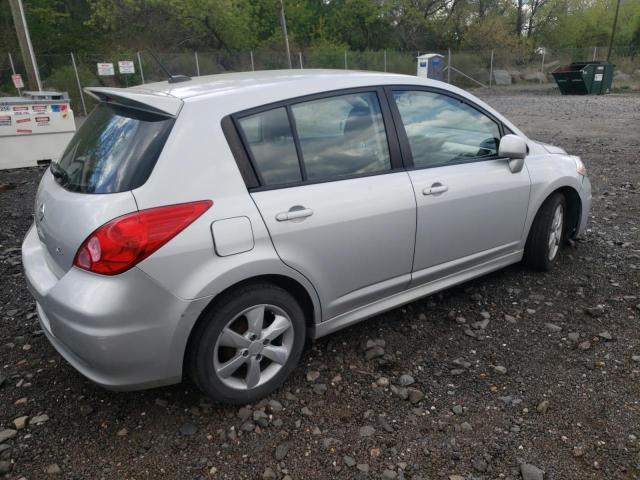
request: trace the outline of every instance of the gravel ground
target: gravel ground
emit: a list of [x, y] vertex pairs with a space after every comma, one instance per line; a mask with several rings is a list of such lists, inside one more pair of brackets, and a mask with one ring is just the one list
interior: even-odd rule
[[395, 310], [316, 342], [307, 349], [301, 364], [284, 387], [263, 402], [242, 408], [213, 405], [188, 384], [142, 392], [112, 393], [92, 385], [61, 359], [41, 334], [21, 270], [19, 245], [29, 225], [35, 189], [42, 170], [0, 171], [0, 293], [0, 472], [9, 478], [138, 479], [280, 478], [493, 479], [544, 479], [640, 478], [640, 229], [640, 96], [568, 97], [549, 95], [481, 94], [534, 138], [562, 146], [584, 158], [594, 186], [594, 202], [589, 230], [575, 248], [567, 248], [553, 273], [535, 273], [517, 265]]

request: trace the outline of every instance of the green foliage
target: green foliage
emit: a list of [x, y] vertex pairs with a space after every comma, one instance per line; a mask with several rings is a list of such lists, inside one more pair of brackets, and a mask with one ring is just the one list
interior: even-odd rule
[[[486, 50], [493, 48], [533, 50], [537, 45], [552, 48], [581, 47], [587, 45], [604, 45], [608, 43], [616, 0], [284, 0], [292, 53], [316, 47], [308, 62], [317, 63], [323, 58], [330, 64], [343, 64], [342, 50], [367, 52], [372, 50], [439, 51], [448, 49]], [[229, 53], [273, 49], [283, 51], [282, 34], [279, 21], [280, 0], [23, 0], [36, 54], [137, 51], [149, 48], [157, 52], [203, 51], [222, 50]], [[630, 45], [640, 51], [640, 0], [622, 0], [615, 45]], [[13, 51], [17, 51], [10, 10], [3, 7], [0, 11], [0, 43]], [[224, 70], [233, 63], [226, 59], [207, 64], [209, 70]], [[356, 63], [369, 65], [379, 61], [363, 53]], [[274, 58], [272, 64], [279, 64], [283, 58]]]
[[[66, 65], [53, 70], [46, 80], [45, 88], [51, 89], [59, 91], [68, 92], [71, 99], [72, 109], [78, 112], [82, 112], [81, 100], [74, 71], [72, 65]], [[82, 66], [78, 66], [78, 73], [82, 85], [87, 86], [96, 84], [96, 78], [93, 72], [88, 67]]]

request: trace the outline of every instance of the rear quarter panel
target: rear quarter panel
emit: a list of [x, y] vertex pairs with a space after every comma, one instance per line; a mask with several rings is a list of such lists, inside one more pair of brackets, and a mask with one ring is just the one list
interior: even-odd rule
[[[148, 181], [133, 193], [140, 209], [207, 199], [213, 200], [213, 206], [191, 225], [159, 250], [137, 266], [175, 295], [183, 299], [212, 297], [238, 282], [258, 275], [277, 274], [293, 278], [304, 286], [312, 299], [319, 315], [320, 307], [313, 286], [300, 274], [283, 263], [276, 253], [262, 218], [248, 192], [221, 128], [222, 113], [217, 113], [214, 101], [190, 101], [186, 100], [164, 149]], [[235, 217], [246, 217], [250, 221], [255, 243], [250, 251], [222, 257], [216, 255], [211, 229], [212, 222]]]

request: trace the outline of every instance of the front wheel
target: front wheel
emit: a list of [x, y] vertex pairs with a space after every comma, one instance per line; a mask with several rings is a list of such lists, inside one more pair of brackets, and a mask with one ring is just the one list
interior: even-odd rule
[[525, 248], [524, 256], [523, 260], [526, 265], [537, 270], [547, 271], [551, 269], [557, 258], [560, 250], [565, 240], [566, 227], [565, 227], [567, 207], [565, 197], [559, 193], [555, 193], [547, 198], [539, 210], [531, 227]]
[[306, 325], [303, 310], [293, 296], [282, 288], [269, 284], [252, 284], [230, 292], [220, 299], [199, 325], [190, 343], [190, 374], [199, 388], [214, 399], [224, 403], [243, 404], [251, 403], [270, 393], [281, 385], [298, 363], [305, 343]]

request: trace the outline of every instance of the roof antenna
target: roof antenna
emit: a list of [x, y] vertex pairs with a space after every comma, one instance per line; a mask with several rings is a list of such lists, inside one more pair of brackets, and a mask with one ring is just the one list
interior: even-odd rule
[[168, 83], [177, 83], [191, 80], [191, 77], [184, 75], [172, 75], [169, 71], [160, 61], [153, 52], [149, 49], [145, 49], [158, 64], [163, 71], [168, 77]]

